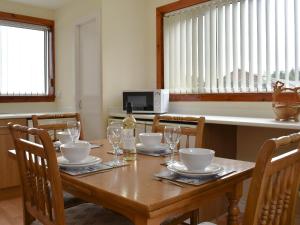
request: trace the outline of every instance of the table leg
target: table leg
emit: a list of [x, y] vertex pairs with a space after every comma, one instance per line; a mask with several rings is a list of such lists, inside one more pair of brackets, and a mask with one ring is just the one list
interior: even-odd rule
[[242, 181], [241, 183], [235, 185], [230, 192], [227, 193], [228, 203], [229, 201], [228, 213], [227, 224], [230, 225], [239, 225], [239, 224], [238, 220], [240, 211], [239, 210], [238, 204], [240, 199], [242, 195], [243, 189], [242, 191], [243, 187]]
[[134, 224], [137, 225], [157, 225], [161, 223], [157, 221], [158, 220], [146, 218], [144, 217], [136, 216], [134, 220]]

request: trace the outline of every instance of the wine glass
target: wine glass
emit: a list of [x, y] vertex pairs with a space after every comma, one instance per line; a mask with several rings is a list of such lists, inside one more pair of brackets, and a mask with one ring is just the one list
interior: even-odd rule
[[175, 162], [174, 157], [174, 151], [176, 147], [176, 146], [179, 142], [181, 135], [181, 130], [180, 126], [172, 125], [167, 125], [169, 126], [165, 126], [164, 131], [164, 137], [166, 141], [167, 145], [168, 144], [171, 151], [171, 156], [169, 162], [168, 160], [168, 164], [172, 164]]
[[[110, 121], [108, 126], [115, 127], [123, 127], [123, 125], [122, 121]], [[122, 155], [123, 153], [123, 151], [119, 146], [117, 150], [118, 155]], [[122, 136], [121, 138], [121, 143], [122, 141]]]
[[113, 125], [109, 125], [107, 128], [107, 138], [109, 142], [112, 146], [114, 151], [115, 157], [115, 158], [113, 161], [113, 165], [116, 166], [121, 165], [124, 163], [120, 160], [119, 159], [119, 155], [118, 153], [119, 145], [121, 141], [122, 131], [122, 127], [120, 126]]
[[73, 143], [74, 143], [79, 140], [80, 134], [81, 124], [80, 126], [80, 121], [67, 121], [67, 126], [68, 132], [71, 137]]

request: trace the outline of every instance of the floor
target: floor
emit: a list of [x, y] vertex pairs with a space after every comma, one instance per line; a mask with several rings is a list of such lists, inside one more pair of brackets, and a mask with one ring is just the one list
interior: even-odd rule
[[0, 201], [0, 225], [21, 225], [23, 224], [22, 207], [21, 198], [16, 198], [12, 199]]
[[[12, 199], [0, 201], [0, 225], [23, 225], [22, 211], [22, 207], [21, 198], [16, 198]], [[296, 217], [296, 221], [295, 225], [300, 225], [300, 214], [297, 214]], [[224, 217], [218, 221], [218, 224], [224, 224]]]

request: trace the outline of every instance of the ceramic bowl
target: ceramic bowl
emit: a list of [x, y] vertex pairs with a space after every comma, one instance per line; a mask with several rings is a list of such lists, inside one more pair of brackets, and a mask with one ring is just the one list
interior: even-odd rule
[[156, 146], [160, 145], [162, 137], [162, 134], [160, 133], [140, 133], [139, 136], [139, 138], [141, 142], [143, 145], [148, 147], [149, 146]]
[[86, 159], [90, 152], [90, 143], [85, 141], [79, 141], [74, 143], [72, 142], [60, 145], [61, 152], [64, 158], [65, 158], [70, 162], [74, 163], [84, 161], [82, 160]]
[[211, 162], [215, 154], [215, 151], [209, 149], [199, 148], [184, 148], [179, 150], [180, 158], [183, 163], [187, 168], [189, 170], [204, 170]]

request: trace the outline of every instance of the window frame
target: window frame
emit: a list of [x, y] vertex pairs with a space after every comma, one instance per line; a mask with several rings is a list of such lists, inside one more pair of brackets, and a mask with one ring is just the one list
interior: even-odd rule
[[11, 95], [6, 96], [0, 95], [0, 103], [24, 102], [54, 102], [55, 100], [55, 44], [55, 35], [54, 30], [55, 24], [53, 20], [50, 20], [41, 18], [33, 17], [22, 15], [10, 13], [0, 11], [0, 20], [4, 20], [23, 23], [35, 25], [47, 26], [49, 29], [51, 35], [51, 39], [49, 41], [49, 50], [48, 54], [49, 64], [49, 69], [48, 73], [49, 73], [48, 79], [49, 83], [48, 91], [48, 95], [38, 95], [34, 96], [21, 95], [17, 96]]
[[[211, 0], [178, 0], [178, 1], [165, 5], [156, 8], [156, 49], [157, 81], [156, 85], [158, 89], [164, 89], [164, 56], [163, 35], [164, 37], [163, 28], [163, 18], [165, 14], [171, 12], [189, 7], [206, 2], [208, 2]], [[206, 93], [204, 94], [170, 94], [170, 101], [272, 101], [272, 93]]]

